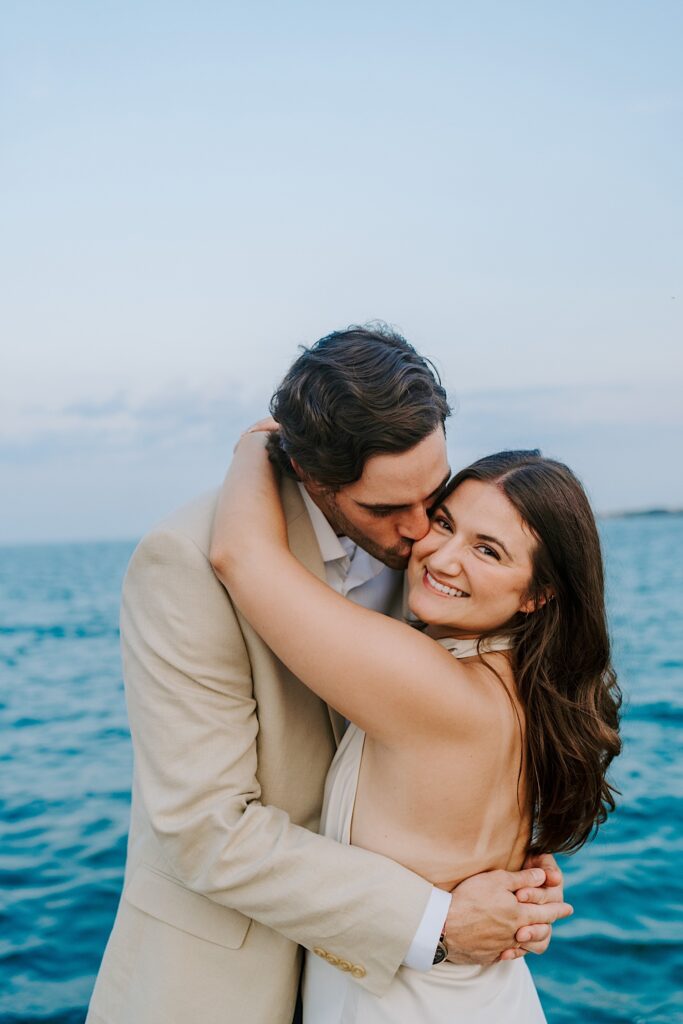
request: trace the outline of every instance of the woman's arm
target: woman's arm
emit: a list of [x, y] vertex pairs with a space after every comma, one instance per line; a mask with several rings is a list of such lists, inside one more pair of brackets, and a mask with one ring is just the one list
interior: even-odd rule
[[273, 468], [268, 461], [263, 434], [246, 434], [239, 443], [219, 500], [210, 552], [213, 569], [230, 592], [232, 598], [260, 636], [299, 679], [331, 705], [370, 734], [387, 742], [405, 736], [454, 739], [454, 728], [468, 730], [481, 719], [481, 681], [472, 686], [472, 665], [467, 670], [438, 644], [408, 626], [349, 602], [305, 569], [289, 551], [285, 521]]

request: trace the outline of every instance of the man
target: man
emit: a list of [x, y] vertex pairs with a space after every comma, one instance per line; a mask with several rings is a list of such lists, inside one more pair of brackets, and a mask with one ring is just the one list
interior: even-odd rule
[[[124, 891], [90, 1007], [89, 1024], [182, 1024], [186, 1023], [291, 1024], [303, 945], [381, 996], [402, 962], [422, 971], [431, 966], [440, 938], [453, 959], [489, 962], [507, 947], [546, 948], [549, 923], [568, 913], [552, 858], [546, 864], [553, 886], [542, 888], [543, 872], [493, 872], [466, 880], [450, 896], [387, 858], [316, 835], [325, 776], [345, 723], [290, 674], [236, 611], [213, 574], [208, 559], [215, 493], [180, 511], [144, 538], [134, 555], [124, 585], [121, 626], [124, 674], [135, 757], [132, 815]], [[270, 439], [272, 457], [282, 466], [281, 489], [292, 551], [310, 569], [350, 599], [388, 613], [401, 614], [402, 574], [413, 542], [428, 530], [427, 510], [448, 475], [444, 431], [448, 400], [433, 369], [404, 339], [386, 329], [353, 329], [326, 336], [298, 358], [273, 399], [272, 410], [282, 429]]]

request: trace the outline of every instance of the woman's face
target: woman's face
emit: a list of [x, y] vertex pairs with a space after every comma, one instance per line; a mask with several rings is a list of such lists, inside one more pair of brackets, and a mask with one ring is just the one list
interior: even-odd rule
[[528, 595], [532, 572], [532, 557], [536, 541], [520, 515], [502, 491], [496, 485], [474, 480], [466, 480], [435, 510], [428, 535], [413, 545], [408, 571], [410, 609], [420, 620], [436, 627], [439, 635], [472, 636], [503, 626], [518, 612], [534, 610]]

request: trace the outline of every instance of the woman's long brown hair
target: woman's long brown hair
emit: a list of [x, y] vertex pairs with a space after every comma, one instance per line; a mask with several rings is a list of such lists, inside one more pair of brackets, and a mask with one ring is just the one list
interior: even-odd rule
[[455, 475], [437, 504], [468, 478], [499, 486], [536, 538], [529, 596], [534, 602], [534, 612], [517, 614], [500, 632], [509, 633], [513, 640], [512, 657], [517, 689], [526, 714], [526, 773], [532, 813], [531, 852], [569, 852], [580, 848], [615, 807], [615, 789], [605, 778], [609, 764], [622, 748], [618, 732], [621, 695], [611, 661], [605, 606], [603, 561], [595, 519], [582, 485], [569, 468], [534, 451], [504, 451], [479, 460]]

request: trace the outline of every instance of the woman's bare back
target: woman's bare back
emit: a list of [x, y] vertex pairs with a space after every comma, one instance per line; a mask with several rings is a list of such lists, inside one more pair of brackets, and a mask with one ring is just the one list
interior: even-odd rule
[[[366, 736], [353, 815], [351, 839], [353, 844], [384, 854], [445, 889], [452, 889], [459, 881], [481, 871], [497, 868], [519, 870], [529, 847], [530, 820], [522, 762], [524, 727], [524, 713], [515, 695], [513, 677], [506, 654], [485, 654], [489, 668], [476, 658], [459, 662], [467, 671], [465, 684], [472, 687], [471, 698], [481, 705], [481, 728], [451, 743], [443, 738], [405, 735], [405, 740], [389, 746]], [[463, 685], [461, 674], [457, 685]]]

